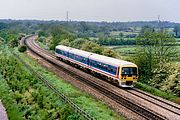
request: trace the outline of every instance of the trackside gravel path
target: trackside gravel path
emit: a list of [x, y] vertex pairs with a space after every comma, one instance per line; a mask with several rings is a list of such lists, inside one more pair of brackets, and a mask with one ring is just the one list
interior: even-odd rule
[[0, 120], [8, 120], [7, 114], [5, 109], [0, 99]]

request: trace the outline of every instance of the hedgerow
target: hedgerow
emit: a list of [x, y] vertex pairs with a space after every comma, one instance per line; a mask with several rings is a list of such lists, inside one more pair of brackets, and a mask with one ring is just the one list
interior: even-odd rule
[[[3, 54], [3, 52], [0, 56], [0, 74], [2, 75], [2, 79], [6, 82], [6, 86], [1, 88], [0, 90], [8, 88], [10, 89], [5, 92], [3, 94], [1, 90], [0, 94], [0, 98], [6, 106], [7, 108], [9, 118], [13, 120], [16, 119], [16, 120], [23, 119], [42, 120], [53, 119], [69, 120], [82, 119], [82, 117], [76, 114], [75, 111], [62, 101], [52, 92], [33, 76], [31, 74], [13, 55], [9, 54]], [[19, 108], [14, 108], [10, 107], [11, 103], [16, 105]], [[10, 93], [8, 96], [8, 91], [12, 91]]]

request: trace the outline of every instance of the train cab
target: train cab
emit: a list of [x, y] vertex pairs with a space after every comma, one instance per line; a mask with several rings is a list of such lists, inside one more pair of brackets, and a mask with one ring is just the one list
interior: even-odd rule
[[120, 83], [119, 81], [120, 85], [120, 86], [125, 87], [133, 87], [133, 84], [137, 82], [138, 76], [138, 69], [136, 65], [132, 65], [134, 66], [124, 66], [120, 68], [120, 72], [119, 75]]

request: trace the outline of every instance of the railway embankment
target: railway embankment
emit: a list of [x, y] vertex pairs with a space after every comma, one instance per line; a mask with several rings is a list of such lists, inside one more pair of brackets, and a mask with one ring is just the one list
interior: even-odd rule
[[[142, 104], [140, 105], [147, 109], [151, 109], [150, 112], [149, 110], [147, 114], [146, 112], [146, 115], [151, 112], [154, 111], [154, 114], [158, 114], [159, 116], [158, 118], [157, 116], [153, 118], [154, 117], [150, 115], [150, 116], [146, 116], [148, 117], [151, 119], [153, 119], [157, 118], [156, 119], [160, 118], [165, 119], [178, 119], [179, 115], [175, 113], [179, 113], [177, 112], [171, 112], [173, 111], [169, 112], [171, 111], [168, 112], [168, 108], [167, 110], [165, 106], [163, 106], [163, 107], [159, 105], [153, 103], [152, 104], [149, 100], [149, 103], [145, 103], [148, 102], [147, 100], [143, 99], [142, 100], [142, 96], [140, 97], [133, 97], [133, 95], [129, 95], [132, 97], [128, 99], [132, 99], [131, 100], [135, 98], [136, 98], [134, 102], [136, 102], [137, 105], [139, 100], [139, 104]], [[46, 53], [43, 49], [42, 51], [40, 49], [42, 48], [37, 48], [37, 46], [33, 46], [37, 49], [35, 50], [34, 48], [34, 52], [37, 52], [38, 50], [38, 54], [41, 54], [40, 56], [43, 57], [41, 56], [46, 56], [46, 60], [49, 61], [53, 62], [51, 60], [53, 59], [53, 55], [50, 55], [51, 54], [47, 51]], [[135, 109], [137, 110], [136, 112], [142, 112], [140, 111], [139, 110], [139, 109]], [[32, 47], [34, 43], [31, 43]], [[116, 88], [115, 88], [118, 92], [120, 89], [117, 90]], [[64, 64], [63, 62], [64, 66], [67, 66]], [[179, 110], [177, 107], [177, 111]], [[122, 92], [121, 90], [120, 94]], [[128, 94], [125, 95], [128, 96]], [[152, 109], [155, 108], [155, 110]], [[75, 69], [77, 68], [72, 68]], [[74, 77], [76, 78], [75, 75]], [[97, 81], [92, 81], [95, 82]], [[140, 113], [143, 114], [145, 113]], [[42, 54], [40, 53], [42, 52]], [[82, 73], [81, 75], [83, 75]], [[87, 74], [86, 76], [88, 76]], [[101, 83], [103, 83], [102, 81]], [[105, 82], [104, 84], [106, 84]], [[110, 84], [109, 86], [111, 86]], [[145, 100], [145, 102], [143, 101]], [[49, 57], [48, 55], [49, 54]], [[145, 105], [142, 105], [143, 104]], [[162, 117], [163, 116], [165, 117]], [[150, 117], [151, 116], [151, 118]]]

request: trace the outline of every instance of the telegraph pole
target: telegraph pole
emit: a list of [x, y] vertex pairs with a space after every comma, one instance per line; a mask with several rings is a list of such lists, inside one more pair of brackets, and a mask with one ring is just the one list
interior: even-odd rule
[[160, 19], [160, 15], [158, 15], [158, 30], [160, 31], [161, 30], [160, 23], [161, 22]]
[[68, 24], [69, 18], [69, 12], [67, 10], [66, 15], [66, 20]]

